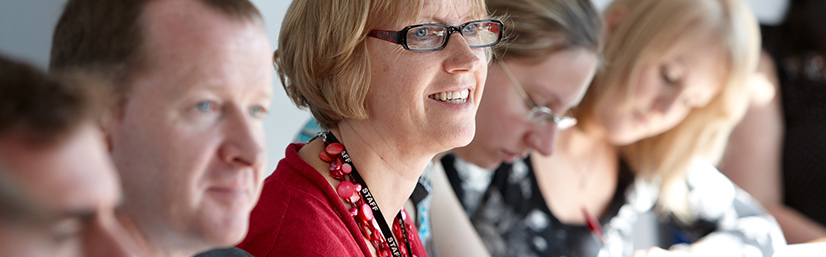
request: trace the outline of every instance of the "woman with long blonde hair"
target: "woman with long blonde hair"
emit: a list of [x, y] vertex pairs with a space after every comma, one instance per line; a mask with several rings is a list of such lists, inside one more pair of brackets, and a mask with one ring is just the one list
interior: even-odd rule
[[[635, 215], [653, 208], [665, 220], [676, 225], [659, 245], [670, 250], [655, 247], [646, 251], [637, 251], [634, 256], [660, 256], [679, 252], [702, 256], [771, 256], [776, 247], [786, 243], [776, 223], [749, 195], [735, 186], [714, 168], [721, 156], [731, 130], [744, 113], [748, 103], [748, 78], [755, 71], [759, 54], [759, 26], [747, 6], [735, 0], [616, 0], [605, 11], [608, 41], [604, 55], [608, 67], [596, 76], [581, 105], [573, 112], [580, 122], [576, 128], [560, 134], [556, 154], [550, 157], [537, 156], [533, 161], [537, 181], [549, 209], [563, 223], [605, 226], [603, 242], [607, 252], [615, 253], [612, 240], [633, 236], [630, 226], [636, 219]], [[634, 178], [634, 183], [622, 190], [622, 181]], [[625, 246], [621, 254], [628, 255], [632, 250]], [[624, 205], [616, 204], [617, 200], [625, 201]]]

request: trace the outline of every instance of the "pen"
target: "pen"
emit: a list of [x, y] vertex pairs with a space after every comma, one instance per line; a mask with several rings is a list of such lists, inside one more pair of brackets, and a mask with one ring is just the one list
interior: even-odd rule
[[582, 211], [585, 217], [587, 226], [588, 228], [594, 236], [596, 236], [598, 240], [602, 246], [605, 246], [605, 241], [603, 231], [601, 226], [598, 220], [593, 216], [589, 213], [585, 207], [584, 208], [583, 206]]

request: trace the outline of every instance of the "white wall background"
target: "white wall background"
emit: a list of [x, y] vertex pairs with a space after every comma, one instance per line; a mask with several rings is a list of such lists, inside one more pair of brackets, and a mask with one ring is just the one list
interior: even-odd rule
[[[45, 69], [48, 62], [49, 51], [51, 46], [51, 35], [55, 24], [66, 0], [0, 0], [0, 54], [6, 55], [29, 62]], [[269, 158], [268, 170], [273, 170], [277, 163], [284, 155], [285, 146], [290, 142], [303, 124], [310, 116], [308, 112], [296, 108], [286, 96], [279, 82], [276, 78], [273, 82], [275, 96], [270, 114], [265, 120], [265, 127], [267, 134], [268, 160]], [[291, 0], [251, 0], [263, 14], [266, 21], [268, 33], [274, 48], [279, 32], [281, 22]], [[787, 0], [747, 0], [753, 4], [755, 11], [762, 20], [770, 23], [779, 21], [785, 8]], [[603, 8], [612, 0], [593, 0], [599, 8]]]
[[[750, 5], [755, 14], [760, 21], [761, 24], [771, 25], [775, 25], [782, 21], [786, 10], [788, 6], [789, 0], [743, 0]], [[596, 7], [603, 11], [613, 0], [592, 0]]]

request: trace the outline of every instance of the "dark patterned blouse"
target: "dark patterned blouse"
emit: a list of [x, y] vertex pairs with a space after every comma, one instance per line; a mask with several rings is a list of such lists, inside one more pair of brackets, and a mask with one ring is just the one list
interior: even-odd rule
[[[454, 191], [491, 256], [541, 256], [608, 257], [631, 256], [634, 250], [634, 225], [641, 214], [652, 210], [659, 192], [659, 183], [635, 178], [629, 167], [621, 160], [617, 188], [605, 215], [599, 219], [604, 231], [605, 245], [601, 244], [585, 225], [566, 224], [557, 219], [547, 206], [538, 186], [530, 159], [518, 160], [511, 164], [504, 164], [491, 172], [457, 158], [453, 155], [447, 155], [440, 160]], [[689, 206], [695, 211], [696, 223], [679, 227], [685, 234], [697, 237], [682, 242], [689, 243], [696, 239], [725, 240], [742, 251], [744, 256], [771, 256], [777, 247], [786, 243], [777, 223], [747, 194], [735, 186], [712, 166], [706, 162], [693, 165], [687, 181], [689, 188]]]

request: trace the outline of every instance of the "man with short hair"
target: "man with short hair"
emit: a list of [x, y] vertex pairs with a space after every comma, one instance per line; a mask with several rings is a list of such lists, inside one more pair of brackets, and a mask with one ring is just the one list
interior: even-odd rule
[[107, 155], [102, 133], [97, 123], [101, 106], [93, 87], [87, 85], [88, 81], [75, 77], [71, 80], [58, 80], [30, 66], [0, 57], [0, 256], [48, 256], [52, 257], [75, 256], [132, 256], [134, 247], [130, 247], [129, 238], [123, 228], [116, 220], [115, 209], [121, 204], [121, 191], [116, 172], [110, 159]]
[[148, 250], [151, 256], [189, 256], [211, 248], [232, 246], [242, 240], [247, 231], [249, 214], [259, 197], [266, 163], [262, 118], [271, 102], [272, 92], [271, 46], [263, 28], [261, 16], [252, 4], [245, 0], [70, 0], [56, 27], [53, 42], [51, 69], [82, 68], [106, 73], [115, 84], [119, 103], [115, 117], [105, 126], [111, 155], [123, 181], [125, 204], [120, 220], [144, 249]]

